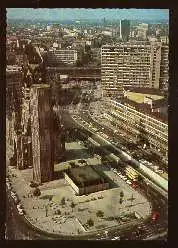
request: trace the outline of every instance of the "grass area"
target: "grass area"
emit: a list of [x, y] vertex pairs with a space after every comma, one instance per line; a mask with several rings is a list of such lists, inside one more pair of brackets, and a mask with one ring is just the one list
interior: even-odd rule
[[147, 94], [139, 93], [131, 92], [127, 92], [127, 98], [138, 103], [142, 103], [144, 102], [144, 98], [145, 96], [150, 97], [154, 100], [159, 100], [165, 98], [162, 96]]

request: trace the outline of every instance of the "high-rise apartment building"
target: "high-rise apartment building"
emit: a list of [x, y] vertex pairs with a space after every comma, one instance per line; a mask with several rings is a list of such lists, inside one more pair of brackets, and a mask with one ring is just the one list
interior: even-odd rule
[[120, 37], [123, 41], [127, 41], [129, 40], [130, 32], [130, 21], [128, 20], [121, 20], [120, 23]]
[[40, 183], [52, 180], [54, 164], [53, 159], [53, 154], [52, 119], [52, 108], [51, 89], [49, 85], [45, 84], [34, 84], [31, 88], [30, 97], [31, 101], [30, 103], [31, 121], [32, 143], [33, 168], [33, 180]]
[[169, 73], [169, 46], [163, 44], [161, 48], [161, 57], [160, 74], [160, 88], [168, 89], [168, 85]]
[[119, 91], [123, 86], [142, 87], [159, 88], [160, 80], [160, 74], [161, 52], [161, 43], [157, 43], [139, 42], [121, 42], [115, 45], [106, 45], [102, 46], [101, 51], [101, 79], [103, 91], [103, 95], [107, 96], [112, 95], [118, 95]]

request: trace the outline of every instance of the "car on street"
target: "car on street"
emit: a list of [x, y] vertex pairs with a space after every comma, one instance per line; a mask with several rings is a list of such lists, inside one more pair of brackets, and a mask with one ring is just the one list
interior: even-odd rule
[[11, 184], [8, 182], [6, 182], [6, 184], [9, 191], [11, 188]]
[[132, 182], [129, 180], [127, 180], [126, 183], [130, 185], [132, 185]]
[[19, 198], [18, 200], [17, 196], [14, 196], [13, 198], [16, 204], [17, 203], [19, 202]]
[[11, 193], [12, 198], [14, 198], [16, 195], [12, 190]]
[[120, 237], [115, 237], [110, 240], [120, 240]]
[[17, 209], [20, 215], [23, 215], [24, 213], [24, 212], [20, 204], [17, 204]]
[[18, 211], [20, 215], [24, 215], [24, 214], [23, 210], [18, 210]]

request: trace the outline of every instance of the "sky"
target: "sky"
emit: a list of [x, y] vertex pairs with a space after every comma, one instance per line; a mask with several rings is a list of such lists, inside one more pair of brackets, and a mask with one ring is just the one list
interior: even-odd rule
[[106, 18], [106, 20], [122, 19], [137, 20], [141, 19], [150, 20], [158, 20], [163, 19], [168, 20], [169, 18], [169, 10], [167, 9], [89, 9], [79, 8], [81, 9], [73, 8], [47, 9], [19, 8], [8, 8], [7, 11], [7, 18], [10, 19], [23, 19], [30, 20], [34, 19], [49, 20], [53, 21], [58, 20], [72, 20], [79, 19], [77, 20], [86, 19], [101, 19]]

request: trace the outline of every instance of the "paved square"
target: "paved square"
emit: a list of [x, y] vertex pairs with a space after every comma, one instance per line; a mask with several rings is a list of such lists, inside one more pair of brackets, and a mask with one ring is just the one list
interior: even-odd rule
[[[95, 170], [103, 173], [114, 182], [114, 186], [109, 189], [92, 193], [87, 195], [77, 196], [71, 186], [66, 182], [64, 178], [51, 181], [43, 184], [39, 187], [41, 194], [38, 198], [33, 195], [34, 188], [30, 188], [30, 181], [32, 181], [32, 169], [18, 170], [12, 167], [9, 167], [11, 174], [16, 175], [11, 178], [13, 189], [17, 194], [26, 212], [27, 217], [33, 224], [42, 229], [50, 232], [68, 234], [76, 234], [91, 231], [96, 231], [100, 229], [117, 225], [121, 225], [124, 221], [124, 217], [119, 219], [117, 218], [124, 215], [128, 215], [132, 213], [137, 212], [140, 216], [144, 218], [149, 215], [151, 211], [149, 203], [146, 199], [122, 180], [116, 173], [112, 171], [106, 166], [102, 165], [99, 157], [87, 154], [87, 150], [85, 147], [85, 151], [83, 154], [84, 148], [81, 142], [73, 142], [67, 144], [67, 148], [70, 150], [76, 150], [80, 153], [81, 152], [79, 160], [73, 160], [76, 164], [82, 159], [86, 160], [86, 164], [92, 165]], [[56, 169], [70, 165], [69, 160], [55, 166]], [[89, 219], [92, 219], [94, 225], [88, 226], [86, 224]], [[120, 203], [120, 193], [122, 190], [124, 194], [122, 203]], [[99, 217], [97, 213], [99, 210], [103, 212], [103, 217]], [[87, 165], [81, 165], [82, 167]]]

